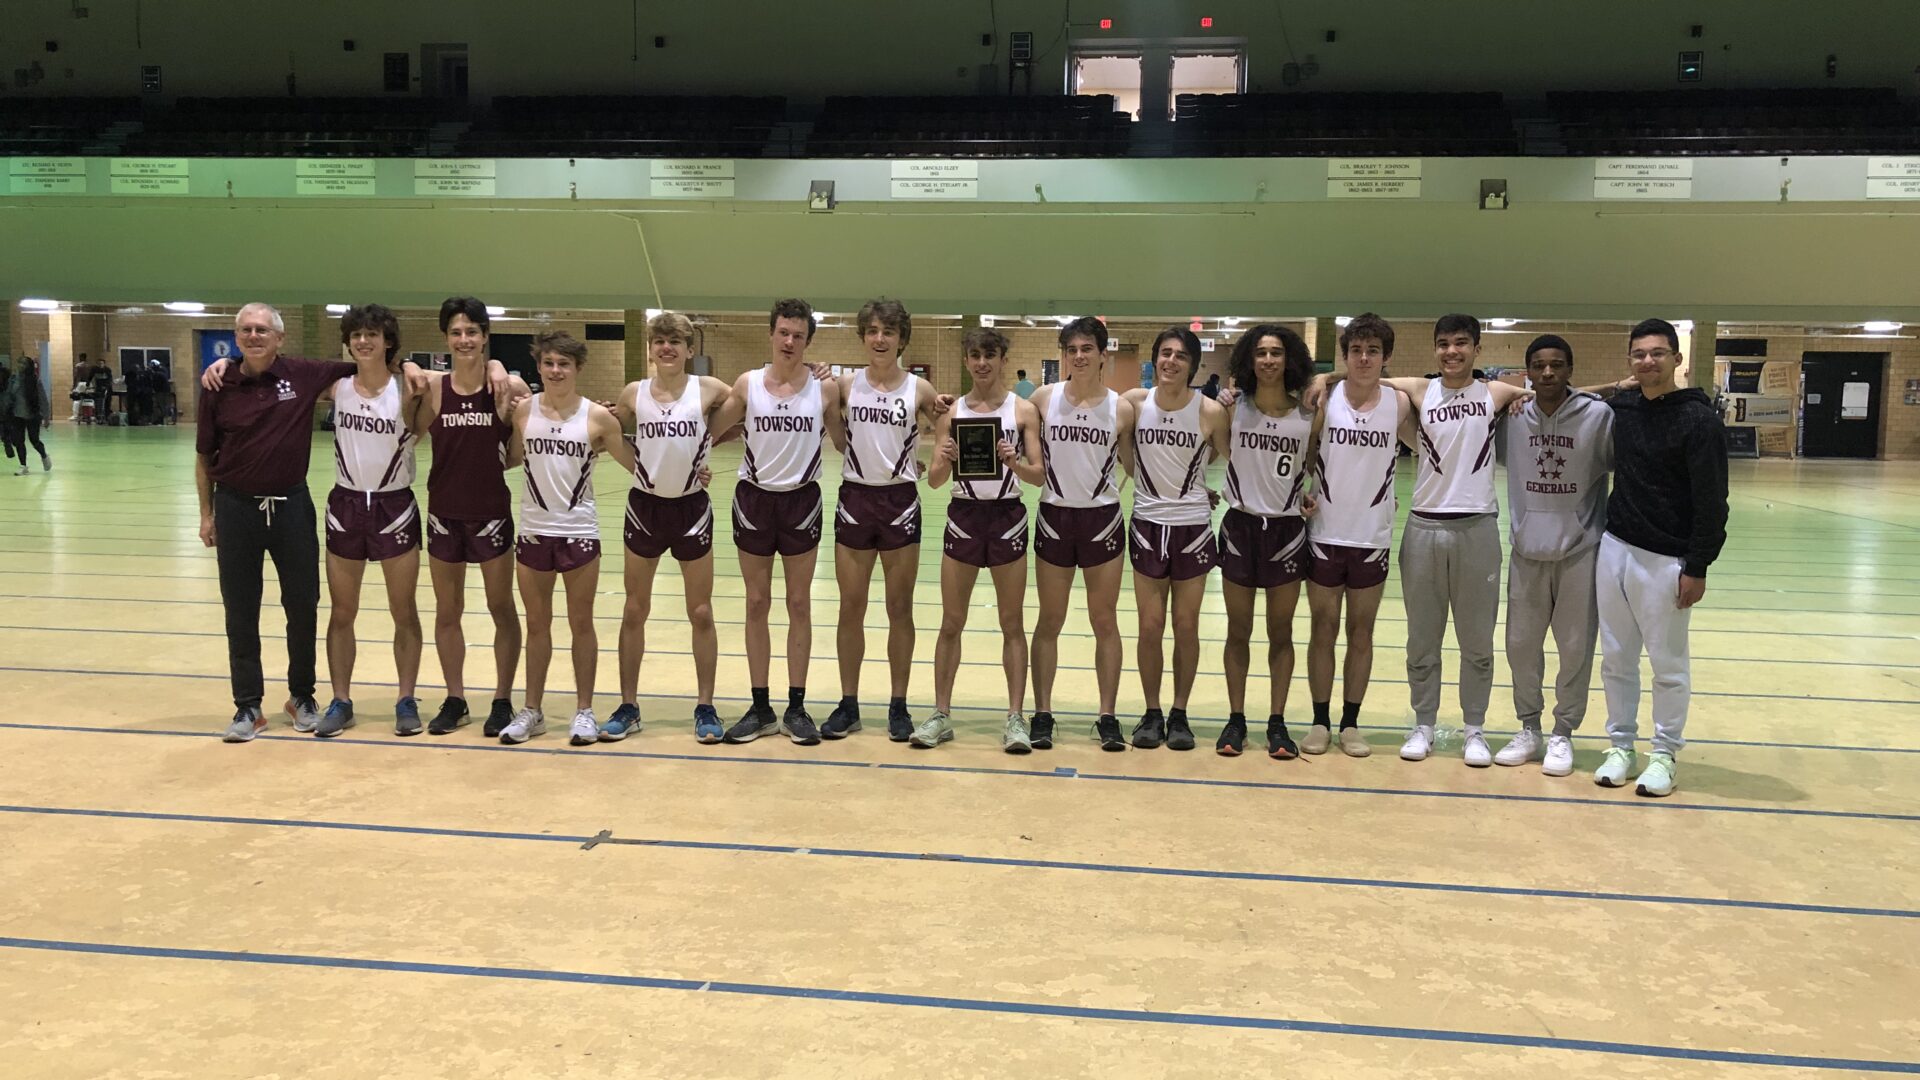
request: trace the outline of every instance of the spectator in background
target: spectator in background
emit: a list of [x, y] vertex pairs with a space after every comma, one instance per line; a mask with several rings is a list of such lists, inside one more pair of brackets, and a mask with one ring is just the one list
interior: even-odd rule
[[0, 445], [4, 445], [7, 459], [13, 459], [15, 455], [13, 440], [13, 419], [11, 411], [9, 394], [12, 378], [11, 368], [0, 357]]
[[89, 379], [94, 403], [94, 422], [98, 424], [108, 423], [108, 413], [111, 402], [113, 378], [112, 371], [103, 359], [95, 362]]
[[1031, 382], [1025, 369], [1019, 369], [1017, 373], [1017, 381], [1013, 388], [1016, 395], [1023, 401], [1031, 398], [1036, 389], [1035, 385]]
[[1221, 389], [1219, 373], [1214, 373], [1209, 375], [1207, 382], [1198, 391], [1209, 399], [1217, 400]]
[[87, 386], [92, 367], [85, 352], [80, 352], [73, 363], [70, 398], [72, 403], [72, 419], [77, 421], [79, 417], [78, 410], [83, 391]]
[[24, 356], [16, 360], [7, 392], [6, 410], [13, 419], [9, 431], [13, 455], [21, 463], [17, 475], [29, 474], [26, 444], [29, 439], [40, 455], [44, 471], [51, 471], [50, 460], [38, 430], [47, 422], [47, 402], [39, 382], [37, 361]]

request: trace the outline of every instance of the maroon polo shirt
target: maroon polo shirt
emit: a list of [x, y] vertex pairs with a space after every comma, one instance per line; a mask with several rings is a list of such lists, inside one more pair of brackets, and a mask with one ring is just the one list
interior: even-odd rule
[[230, 366], [221, 390], [202, 394], [198, 417], [197, 453], [211, 457], [209, 473], [216, 485], [254, 496], [278, 495], [305, 484], [309, 465], [315, 405], [320, 394], [338, 379], [356, 374], [352, 363], [278, 356], [260, 377], [249, 376], [242, 365]]

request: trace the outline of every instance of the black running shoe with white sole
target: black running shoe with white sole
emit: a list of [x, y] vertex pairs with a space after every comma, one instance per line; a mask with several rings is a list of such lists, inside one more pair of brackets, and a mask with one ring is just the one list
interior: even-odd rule
[[1102, 714], [1095, 723], [1094, 737], [1100, 744], [1102, 750], [1112, 752], [1125, 751], [1128, 747], [1127, 741], [1123, 738], [1117, 718], [1110, 714]]
[[830, 740], [842, 739], [863, 728], [857, 709], [848, 709], [844, 703], [836, 706], [818, 732], [821, 737]]
[[821, 742], [821, 735], [812, 718], [802, 706], [789, 706], [782, 718], [780, 727], [795, 744], [806, 746], [816, 745]]
[[449, 734], [469, 723], [471, 719], [467, 705], [463, 698], [447, 697], [428, 725], [429, 734], [438, 736]]
[[1050, 712], [1036, 712], [1031, 716], [1030, 731], [1030, 745], [1033, 750], [1052, 750], [1053, 744], [1055, 721]]
[[764, 735], [778, 731], [778, 720], [769, 705], [755, 704], [733, 725], [726, 731], [723, 742], [737, 744], [750, 742]]

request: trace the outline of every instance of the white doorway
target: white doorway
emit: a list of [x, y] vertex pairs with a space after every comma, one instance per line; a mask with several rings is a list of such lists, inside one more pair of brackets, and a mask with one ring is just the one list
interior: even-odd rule
[[1071, 73], [1073, 94], [1093, 96], [1111, 94], [1115, 99], [1117, 111], [1126, 113], [1135, 120], [1139, 120], [1142, 79], [1142, 58], [1139, 54], [1079, 53], [1074, 56]]

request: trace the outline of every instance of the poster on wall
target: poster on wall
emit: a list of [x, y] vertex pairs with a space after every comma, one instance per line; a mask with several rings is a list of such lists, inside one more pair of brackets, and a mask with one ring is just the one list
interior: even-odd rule
[[203, 371], [214, 361], [239, 357], [234, 330], [196, 330], [197, 346], [198, 370]]
[[1754, 360], [1720, 360], [1717, 365], [1721, 392], [1717, 398], [1724, 425], [1729, 429], [1750, 429], [1751, 433], [1738, 441], [1745, 444], [1749, 438], [1760, 456], [1790, 456], [1794, 453], [1796, 437], [1798, 364], [1794, 362]]

